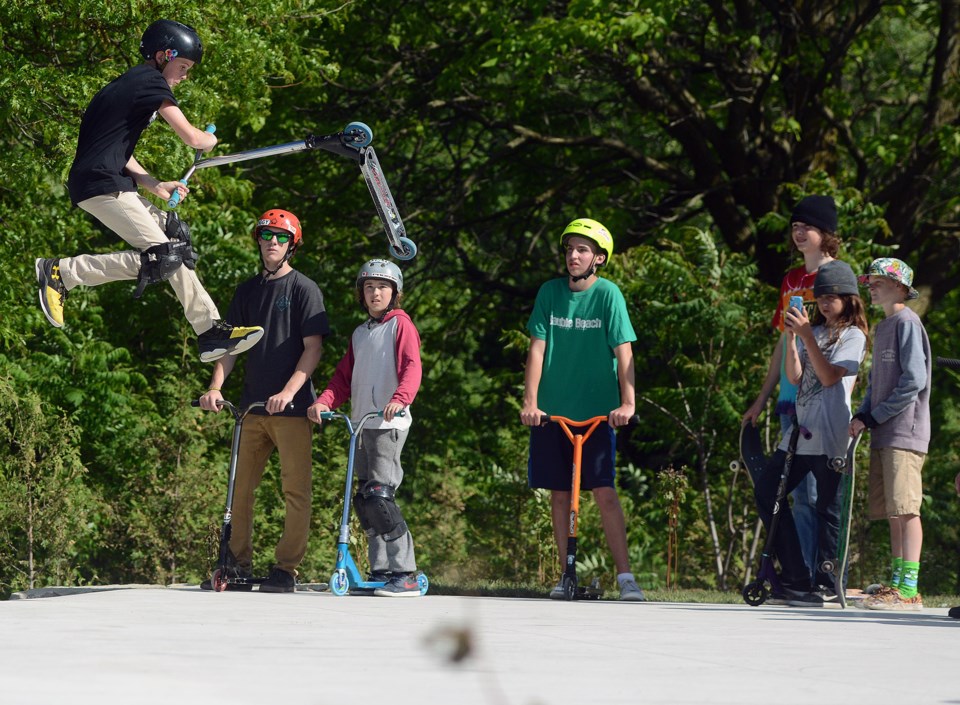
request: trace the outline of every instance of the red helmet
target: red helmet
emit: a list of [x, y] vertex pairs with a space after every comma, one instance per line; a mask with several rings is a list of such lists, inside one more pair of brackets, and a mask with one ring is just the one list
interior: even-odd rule
[[285, 230], [291, 234], [293, 239], [291, 250], [297, 247], [302, 242], [302, 232], [299, 220], [296, 216], [288, 211], [279, 209], [270, 209], [261, 215], [257, 222], [253, 235], [255, 241], [259, 239], [260, 231], [267, 227], [277, 228]]

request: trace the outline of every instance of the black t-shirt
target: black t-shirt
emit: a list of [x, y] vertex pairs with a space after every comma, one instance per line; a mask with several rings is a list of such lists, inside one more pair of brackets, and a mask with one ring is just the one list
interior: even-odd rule
[[[302, 338], [315, 335], [326, 336], [330, 331], [321, 291], [316, 283], [298, 271], [294, 270], [279, 278], [270, 278], [264, 283], [260, 274], [244, 282], [237, 288], [225, 320], [232, 325], [262, 326], [265, 332], [263, 338], [243, 355], [245, 375], [240, 405], [244, 407], [254, 401], [265, 401], [271, 396], [280, 392], [293, 373], [304, 349]], [[294, 410], [283, 415], [305, 416], [307, 407], [317, 399], [312, 379], [298, 391], [293, 400]], [[267, 413], [261, 409], [253, 413]]]
[[122, 191], [137, 191], [133, 178], [123, 172], [143, 131], [156, 117], [157, 111], [165, 100], [178, 105], [169, 86], [157, 69], [147, 64], [139, 64], [112, 81], [95, 95], [86, 109], [81, 123], [76, 154], [68, 179], [68, 188], [73, 205], [89, 198]]

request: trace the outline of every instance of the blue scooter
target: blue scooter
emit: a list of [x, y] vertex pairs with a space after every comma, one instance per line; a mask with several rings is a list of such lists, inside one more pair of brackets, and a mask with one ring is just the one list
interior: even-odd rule
[[[346, 423], [350, 436], [348, 459], [343, 508], [337, 546], [337, 556], [335, 569], [329, 581], [330, 590], [334, 595], [341, 596], [347, 594], [372, 594], [374, 590], [385, 585], [385, 581], [370, 581], [363, 578], [350, 552], [349, 545], [350, 532], [349, 528], [351, 495], [353, 483], [355, 454], [358, 439], [365, 423], [372, 418], [382, 417], [382, 411], [365, 414], [355, 425], [346, 414], [333, 411], [320, 412], [321, 420], [341, 419]], [[429, 585], [428, 577], [422, 571], [417, 573], [417, 580], [421, 595], [426, 595]]]

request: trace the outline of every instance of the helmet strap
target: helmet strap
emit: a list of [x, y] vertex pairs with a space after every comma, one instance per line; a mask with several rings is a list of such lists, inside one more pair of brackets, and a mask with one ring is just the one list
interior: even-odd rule
[[260, 252], [260, 258], [262, 269], [266, 272], [261, 279], [261, 284], [265, 283], [270, 278], [276, 275], [277, 273], [292, 256], [295, 248], [291, 247], [288, 247], [287, 251], [275, 269], [271, 270], [268, 268], [263, 258], [262, 252]]
[[596, 272], [597, 268], [596, 261], [598, 255], [594, 254], [592, 263], [589, 269], [585, 274], [579, 275], [570, 275], [570, 280], [574, 283], [584, 280], [588, 279], [593, 276]]

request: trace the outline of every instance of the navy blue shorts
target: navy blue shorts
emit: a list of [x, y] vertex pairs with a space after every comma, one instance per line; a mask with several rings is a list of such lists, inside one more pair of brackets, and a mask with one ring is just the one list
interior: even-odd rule
[[[564, 491], [572, 490], [573, 444], [558, 423], [549, 423], [543, 426], [531, 427], [529, 448], [528, 481], [530, 487]], [[599, 487], [614, 487], [616, 438], [615, 431], [605, 422], [601, 422], [584, 444], [581, 465], [581, 489], [589, 490]], [[571, 429], [573, 433], [582, 433], [585, 429]]]

